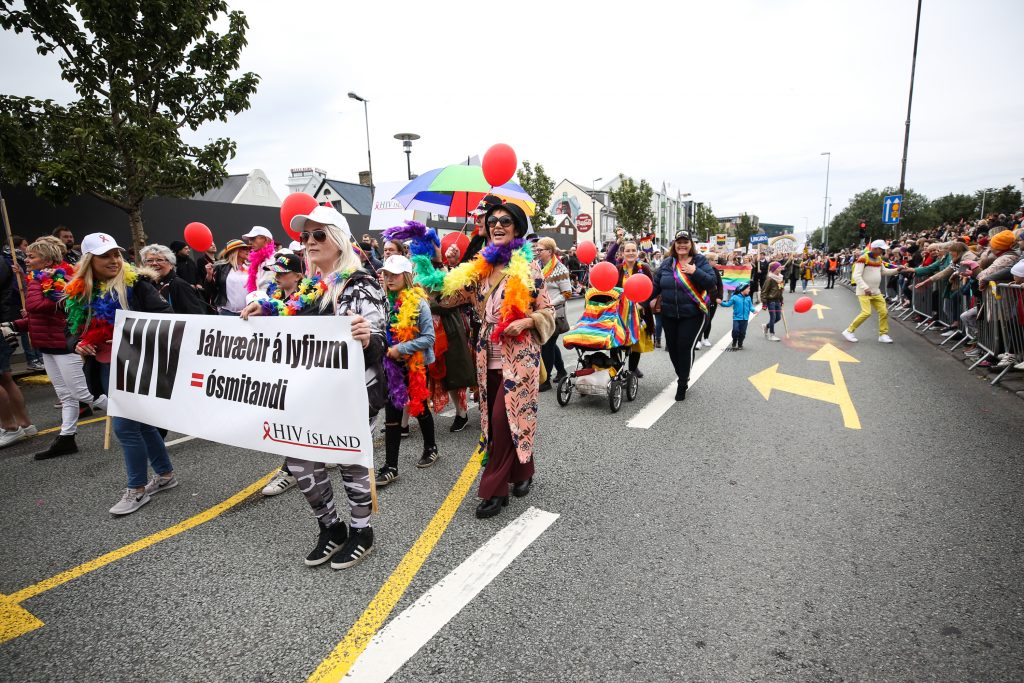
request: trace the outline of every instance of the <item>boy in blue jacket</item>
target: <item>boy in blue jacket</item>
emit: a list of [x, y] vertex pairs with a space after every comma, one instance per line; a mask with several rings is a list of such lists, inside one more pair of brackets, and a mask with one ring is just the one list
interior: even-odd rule
[[733, 321], [731, 350], [742, 350], [749, 319], [753, 306], [752, 300], [749, 294], [749, 282], [743, 282], [735, 289], [731, 298], [721, 303], [720, 306], [733, 308]]

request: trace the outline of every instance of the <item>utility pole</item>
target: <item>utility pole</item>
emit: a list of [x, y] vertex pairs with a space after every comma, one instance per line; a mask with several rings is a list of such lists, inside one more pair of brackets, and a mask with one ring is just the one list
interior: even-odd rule
[[[903, 196], [905, 193], [905, 182], [911, 120], [911, 115], [913, 91], [915, 75], [921, 12], [923, 0], [918, 0], [917, 9], [911, 73], [907, 116], [905, 126], [905, 133], [899, 190], [899, 195]], [[898, 223], [894, 227], [894, 235], [898, 229]]]

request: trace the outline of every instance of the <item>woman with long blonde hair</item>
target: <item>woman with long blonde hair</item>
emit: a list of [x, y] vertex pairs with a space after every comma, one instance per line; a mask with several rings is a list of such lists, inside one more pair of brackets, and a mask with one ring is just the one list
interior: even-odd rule
[[221, 254], [217, 263], [206, 264], [206, 280], [204, 284], [207, 296], [215, 310], [221, 315], [235, 316], [246, 307], [249, 277], [247, 265], [250, 249], [242, 240], [229, 240]]

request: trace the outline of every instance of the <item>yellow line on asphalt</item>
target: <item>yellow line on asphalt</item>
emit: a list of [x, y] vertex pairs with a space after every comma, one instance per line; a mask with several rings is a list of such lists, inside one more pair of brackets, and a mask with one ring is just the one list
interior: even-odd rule
[[0, 596], [0, 643], [39, 627], [44, 624], [18, 605], [24, 601], [151, 546], [157, 543], [182, 533], [213, 519], [251, 496], [264, 487], [275, 474], [275, 470], [222, 502], [182, 522], [49, 578], [27, 587], [9, 596]]
[[[52, 427], [40, 430], [30, 438], [60, 431], [61, 426]], [[106, 417], [98, 417], [84, 420], [78, 422], [76, 426], [82, 426], [102, 421], [106, 419]]]
[[413, 579], [432, 551], [454, 516], [473, 483], [480, 469], [479, 454], [475, 453], [426, 528], [370, 603], [359, 619], [351, 628], [344, 638], [308, 679], [306, 683], [323, 683], [340, 681], [369, 644], [372, 638], [381, 627], [405, 592]]

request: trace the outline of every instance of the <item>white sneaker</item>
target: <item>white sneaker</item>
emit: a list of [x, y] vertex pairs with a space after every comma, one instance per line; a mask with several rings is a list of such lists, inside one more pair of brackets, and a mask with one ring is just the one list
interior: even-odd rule
[[768, 340], [773, 342], [777, 342], [781, 341], [781, 339], [773, 334], [768, 337]]
[[893, 340], [886, 334], [884, 334], [879, 336], [878, 341], [880, 343], [893, 343]]
[[153, 495], [158, 492], [170, 489], [178, 486], [178, 481], [173, 473], [166, 476], [154, 474], [145, 487], [145, 491], [147, 495]]
[[958, 329], [951, 329], [941, 334], [940, 336], [945, 337], [949, 337], [954, 335], [958, 333]]
[[996, 367], [1006, 367], [1014, 365], [1019, 361], [1015, 355], [1008, 353], [999, 355], [999, 361], [996, 365]]
[[708, 339], [704, 339], [706, 340], [703, 340], [703, 346], [707, 347], [711, 347], [713, 345], [712, 344]]
[[1024, 362], [1021, 362], [1014, 365], [1014, 369], [1017, 370], [1024, 371]]
[[767, 339], [769, 335], [768, 326], [767, 324], [763, 324], [761, 325], [763, 333], [766, 339]]
[[273, 496], [278, 495], [288, 490], [296, 485], [296, 481], [295, 477], [282, 470], [279, 469], [270, 482], [263, 488], [262, 493], [265, 496]]
[[25, 433], [23, 428], [19, 427], [14, 430], [4, 430], [0, 429], [0, 448], [6, 447], [24, 438], [25, 438]]
[[848, 341], [852, 342], [856, 342], [859, 340], [855, 336], [853, 332], [847, 329], [842, 332], [842, 336]]
[[151, 500], [151, 496], [144, 490], [140, 492], [130, 487], [125, 490], [121, 499], [108, 511], [112, 514], [119, 515], [124, 515], [129, 514], [137, 510]]
[[29, 425], [29, 426], [22, 428], [23, 433], [25, 437], [31, 437], [37, 435], [38, 431], [37, 427], [33, 424]]

